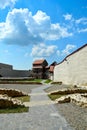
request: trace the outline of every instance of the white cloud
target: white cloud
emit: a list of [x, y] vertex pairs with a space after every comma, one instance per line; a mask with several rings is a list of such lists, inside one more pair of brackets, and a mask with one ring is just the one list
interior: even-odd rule
[[[45, 23], [47, 22], [45, 21], [50, 22], [50, 17], [46, 15], [46, 13], [39, 10], [33, 17], [36, 22], [40, 25], [43, 23], [47, 24]], [[49, 23], [48, 22], [48, 24], [49, 24]]]
[[63, 51], [62, 49], [62, 55], [69, 55], [71, 52], [72, 51], [76, 48], [76, 45], [69, 44], [68, 43], [66, 47]]
[[67, 30], [71, 30], [69, 31], [73, 33], [70, 34], [73, 35], [75, 33], [80, 33], [87, 32], [87, 17], [83, 17], [76, 19], [73, 17], [71, 16], [73, 15], [66, 13], [68, 14], [62, 16], [66, 19], [64, 20], [68, 20], [68, 22], [63, 24], [66, 26]]
[[71, 53], [72, 53], [72, 50], [73, 52], [76, 48], [76, 45], [71, 44], [67, 44], [65, 48], [66, 49], [61, 50], [57, 50], [56, 53], [58, 57], [62, 57], [63, 58]]
[[71, 20], [72, 19], [72, 15], [70, 14], [66, 14], [62, 16], [66, 19], [64, 20]]
[[66, 28], [62, 26], [61, 27], [59, 23], [52, 24], [51, 21], [50, 16], [47, 16], [47, 14], [45, 12], [39, 11], [34, 15], [27, 9], [14, 9], [10, 12], [9, 12], [6, 18], [6, 22], [2, 23], [0, 23], [0, 40], [3, 40], [5, 43], [10, 44], [29, 45], [27, 44], [36, 44], [44, 42], [46, 40], [57, 40], [61, 38], [72, 36], [72, 33], [69, 33], [67, 28]]
[[87, 32], [87, 28], [83, 28], [85, 29], [78, 29], [79, 34], [80, 33], [83, 32]]
[[42, 43], [41, 44], [35, 45], [34, 45], [32, 49], [31, 56], [36, 57], [48, 57], [55, 53], [55, 52], [57, 48], [58, 47], [54, 45], [50, 45], [48, 46]]
[[42, 38], [38, 35], [40, 34], [33, 31], [34, 30], [34, 26], [37, 26], [34, 24], [34, 20], [33, 20], [31, 12], [28, 11], [28, 9], [13, 9], [11, 13], [10, 11], [7, 16], [6, 21], [5, 23], [1, 23], [0, 26], [0, 34], [3, 34], [1, 35], [0, 35], [0, 39], [4, 41], [5, 43], [9, 44], [13, 44], [26, 45], [31, 43], [35, 44], [34, 43], [36, 44], [42, 41]]
[[76, 20], [76, 24], [82, 24], [86, 25], [87, 23], [87, 18], [86, 17], [82, 17], [82, 18]]
[[1, 9], [5, 9], [7, 6], [12, 7], [13, 7], [15, 3], [17, 0], [0, 0], [0, 7]]
[[67, 28], [63, 27], [61, 27], [58, 23], [56, 24], [51, 24], [51, 27], [47, 33], [48, 34], [46, 34], [42, 36], [46, 37], [47, 41], [48, 39], [53, 40], [57, 40], [58, 39], [67, 37], [72, 36], [72, 33], [69, 33]]

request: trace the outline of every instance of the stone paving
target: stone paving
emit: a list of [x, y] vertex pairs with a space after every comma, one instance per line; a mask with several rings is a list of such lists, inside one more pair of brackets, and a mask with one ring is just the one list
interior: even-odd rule
[[29, 112], [28, 113], [10, 114], [0, 114], [0, 130], [73, 130], [75, 129], [71, 128], [64, 118], [64, 117], [61, 116], [56, 109], [55, 105], [50, 100], [46, 94], [43, 89], [49, 87], [46, 85], [42, 86], [41, 86], [32, 90], [30, 104], [31, 102], [31, 105], [29, 109]]

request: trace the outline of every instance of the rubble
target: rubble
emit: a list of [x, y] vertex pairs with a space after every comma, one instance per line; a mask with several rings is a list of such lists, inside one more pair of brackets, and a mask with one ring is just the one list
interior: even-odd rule
[[22, 91], [15, 89], [8, 89], [4, 88], [6, 89], [0, 88], [0, 108], [4, 109], [2, 108], [6, 109], [4, 108], [14, 108], [20, 106], [20, 107], [24, 106], [22, 102], [19, 100], [14, 98], [17, 97], [26, 96], [27, 94], [22, 92]]
[[83, 107], [87, 107], [87, 86], [86, 88], [84, 87], [80, 87], [78, 88], [66, 88], [68, 89], [65, 88], [61, 90], [51, 92], [51, 93], [49, 94], [54, 95], [60, 94], [61, 96], [61, 97], [55, 100], [57, 104], [58, 103], [61, 103], [72, 102], [78, 105]]
[[12, 97], [8, 97], [8, 95], [4, 94], [6, 95], [1, 95], [0, 93], [0, 107], [1, 109], [5, 108], [3, 109], [8, 108], [15, 108], [19, 106], [22, 106], [20, 107], [24, 106], [20, 100], [11, 98]]
[[19, 90], [15, 89], [8, 89], [4, 88], [6, 89], [0, 88], [0, 94], [2, 95], [6, 94], [10, 97], [18, 97], [28, 95]]
[[75, 103], [75, 104], [80, 106], [83, 107], [87, 107], [87, 96], [86, 98], [87, 94], [81, 94], [83, 95], [79, 94], [71, 94], [69, 95], [63, 96], [57, 99], [56, 98], [56, 103], [63, 103], [70, 102]]

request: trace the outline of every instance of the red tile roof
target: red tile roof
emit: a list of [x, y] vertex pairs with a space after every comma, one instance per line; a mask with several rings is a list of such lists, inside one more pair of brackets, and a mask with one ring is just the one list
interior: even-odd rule
[[32, 67], [37, 69], [40, 68], [44, 68], [41, 66], [34, 66]]
[[44, 59], [40, 59], [42, 60], [36, 60], [32, 63], [34, 64], [38, 64], [36, 65], [41, 64], [44, 62]]

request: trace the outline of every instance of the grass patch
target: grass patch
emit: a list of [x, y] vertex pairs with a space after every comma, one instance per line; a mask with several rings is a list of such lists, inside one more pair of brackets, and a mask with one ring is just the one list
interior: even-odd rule
[[49, 83], [53, 80], [48, 79], [43, 83]]
[[61, 97], [63, 95], [57, 94], [53, 95], [49, 94], [48, 97], [52, 100], [56, 100], [56, 99]]
[[41, 82], [29, 81], [0, 81], [0, 84], [34, 84], [41, 85], [42, 83]]
[[21, 100], [22, 104], [24, 102], [29, 102], [30, 100], [30, 96], [23, 96], [21, 97], [16, 97], [16, 99]]
[[29, 111], [29, 107], [19, 107], [15, 108], [10, 108], [4, 109], [0, 109], [0, 114], [5, 113], [3, 114], [8, 113], [19, 113], [28, 112]]
[[25, 79], [21, 78], [23, 79], [0, 79], [0, 84], [43, 84], [41, 83], [42, 79], [31, 79], [33, 78], [29, 79]]
[[[10, 108], [0, 109], [0, 114], [5, 113], [3, 114], [8, 113], [19, 113], [28, 112], [29, 111], [29, 107], [21, 106], [19, 106], [15, 108]], [[21, 100], [22, 103], [27, 102], [31, 101], [30, 100], [30, 96], [22, 96], [20, 97], [15, 97], [15, 99]]]
[[33, 79], [35, 80], [31, 80], [37, 82], [42, 82], [42, 79]]

